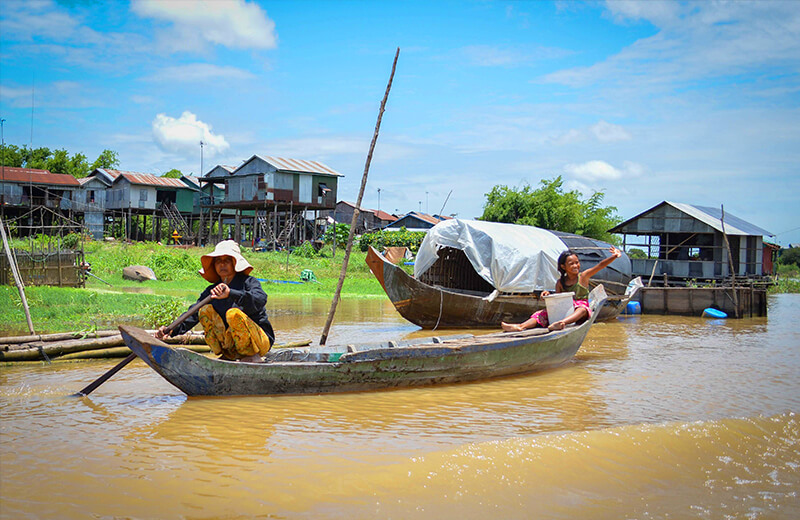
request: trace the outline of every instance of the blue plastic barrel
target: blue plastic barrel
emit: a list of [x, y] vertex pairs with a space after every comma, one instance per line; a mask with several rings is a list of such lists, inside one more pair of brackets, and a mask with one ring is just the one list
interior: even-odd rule
[[710, 318], [726, 318], [728, 317], [726, 313], [720, 310], [713, 308], [707, 308], [703, 310], [702, 316]]
[[641, 313], [641, 307], [640, 302], [636, 301], [629, 301], [626, 306], [625, 310], [625, 314], [637, 315]]

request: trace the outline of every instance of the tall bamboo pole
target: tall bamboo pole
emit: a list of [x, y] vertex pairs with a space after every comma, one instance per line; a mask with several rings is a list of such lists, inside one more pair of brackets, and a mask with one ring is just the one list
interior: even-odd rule
[[[379, 133], [382, 118], [392, 83], [400, 50], [398, 46], [394, 59], [389, 80], [380, 107], [377, 121], [367, 157], [358, 196], [353, 213], [348, 239], [339, 279], [326, 323], [323, 330], [319, 344], [325, 346], [331, 325], [333, 321], [336, 309], [346, 275], [347, 267], [350, 255], [360, 207], [363, 197], [367, 181], [369, 169], [373, 153]], [[334, 224], [334, 245], [336, 240], [335, 233], [335, 221]]]
[[18, 289], [25, 314], [29, 331], [32, 336], [35, 333], [24, 289], [24, 284], [17, 270], [17, 266], [9, 246], [7, 236], [5, 230], [5, 225], [1, 218], [0, 221], [0, 232], [8, 261], [10, 267]]

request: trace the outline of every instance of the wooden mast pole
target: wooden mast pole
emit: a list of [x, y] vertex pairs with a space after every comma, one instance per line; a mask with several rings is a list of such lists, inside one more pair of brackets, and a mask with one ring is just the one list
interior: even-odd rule
[[[319, 344], [325, 346], [331, 325], [333, 321], [336, 309], [346, 275], [347, 266], [350, 255], [360, 207], [363, 197], [367, 181], [369, 169], [373, 153], [379, 133], [382, 118], [392, 83], [400, 50], [398, 46], [394, 59], [389, 80], [386, 89], [385, 94], [381, 103], [373, 137], [370, 146], [366, 161], [359, 192], [352, 217], [348, 240], [340, 274], [337, 286], [326, 323], [323, 330]], [[334, 245], [336, 240], [335, 235], [335, 221], [334, 224]]]

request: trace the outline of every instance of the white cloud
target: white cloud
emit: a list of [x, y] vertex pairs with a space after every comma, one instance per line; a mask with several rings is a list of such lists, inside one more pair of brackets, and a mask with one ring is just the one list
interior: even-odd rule
[[538, 61], [560, 59], [575, 53], [566, 49], [537, 46], [510, 46], [472, 45], [461, 48], [459, 53], [473, 65], [491, 67], [501, 66], [506, 67], [518, 66], [531, 64]]
[[601, 120], [590, 128], [590, 130], [599, 141], [604, 142], [614, 142], [630, 140], [631, 136], [623, 127]]
[[[705, 82], [717, 77], [732, 77], [751, 72], [763, 72], [768, 79], [772, 67], [781, 66], [796, 67], [800, 65], [800, 11], [796, 7], [796, 2], [699, 2], [671, 3], [634, 1], [630, 2], [607, 2], [609, 13], [618, 22], [643, 20], [651, 23], [658, 29], [654, 35], [637, 41], [606, 60], [587, 67], [580, 67], [558, 71], [545, 76], [544, 81], [578, 87], [605, 83], [623, 96], [652, 94], [657, 87], [667, 92], [673, 92], [677, 85]], [[763, 87], [771, 87], [770, 82], [765, 82]]]
[[29, 41], [41, 35], [46, 35], [50, 38], [67, 39], [74, 35], [80, 28], [80, 22], [75, 18], [62, 10], [58, 10], [56, 4], [48, 0], [29, 0], [20, 2], [8, 1], [3, 2], [3, 16], [0, 27], [4, 39], [9, 38], [16, 38]]
[[671, 0], [650, 0], [646, 1], [636, 0], [606, 0], [607, 7], [614, 20], [621, 23], [630, 20], [647, 20], [661, 26], [678, 21], [680, 13], [680, 5]]
[[573, 176], [589, 181], [616, 180], [622, 178], [623, 172], [604, 161], [598, 160], [593, 160], [580, 164], [568, 164], [564, 166], [564, 171]]
[[210, 157], [227, 150], [229, 145], [224, 136], [212, 134], [210, 125], [201, 121], [192, 113], [185, 110], [178, 119], [163, 114], [158, 114], [152, 123], [153, 135], [158, 146], [164, 151], [178, 153], [198, 153], [201, 140], [204, 144], [204, 153]]
[[602, 183], [606, 181], [613, 181], [625, 178], [637, 177], [643, 174], [646, 169], [641, 165], [631, 161], [624, 161], [621, 169], [601, 160], [593, 160], [578, 164], [568, 164], [563, 167], [565, 173], [590, 184], [595, 183]]
[[220, 66], [204, 63], [194, 63], [190, 64], [170, 67], [166, 67], [145, 79], [153, 81], [166, 82], [200, 82], [211, 81], [216, 79], [237, 80], [243, 80], [250, 79], [254, 77], [252, 73], [232, 66]]
[[273, 49], [277, 47], [277, 36], [275, 32], [275, 24], [261, 7], [255, 3], [242, 0], [217, 1], [213, 0], [136, 0], [131, 7], [133, 12], [143, 17], [152, 18], [172, 24], [161, 36], [162, 44], [172, 51], [184, 51], [201, 50], [206, 44], [221, 45], [231, 48], [248, 49]]
[[584, 134], [580, 130], [574, 129], [570, 129], [565, 132], [560, 133], [549, 138], [550, 142], [557, 145], [566, 145], [576, 143], [582, 141], [584, 138]]

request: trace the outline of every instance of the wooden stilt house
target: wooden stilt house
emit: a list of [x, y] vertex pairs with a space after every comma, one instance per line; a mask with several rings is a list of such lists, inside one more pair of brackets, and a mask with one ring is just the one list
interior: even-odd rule
[[200, 180], [206, 182], [225, 182], [225, 197], [223, 202], [214, 202], [210, 205], [207, 223], [203, 228], [205, 236], [209, 236], [212, 224], [221, 218], [223, 210], [235, 210], [231, 237], [239, 242], [275, 249], [295, 246], [308, 239], [316, 239], [314, 226], [307, 227], [306, 213], [335, 208], [340, 173], [320, 162], [270, 156], [254, 155], [240, 166], [232, 171], [218, 165]]

